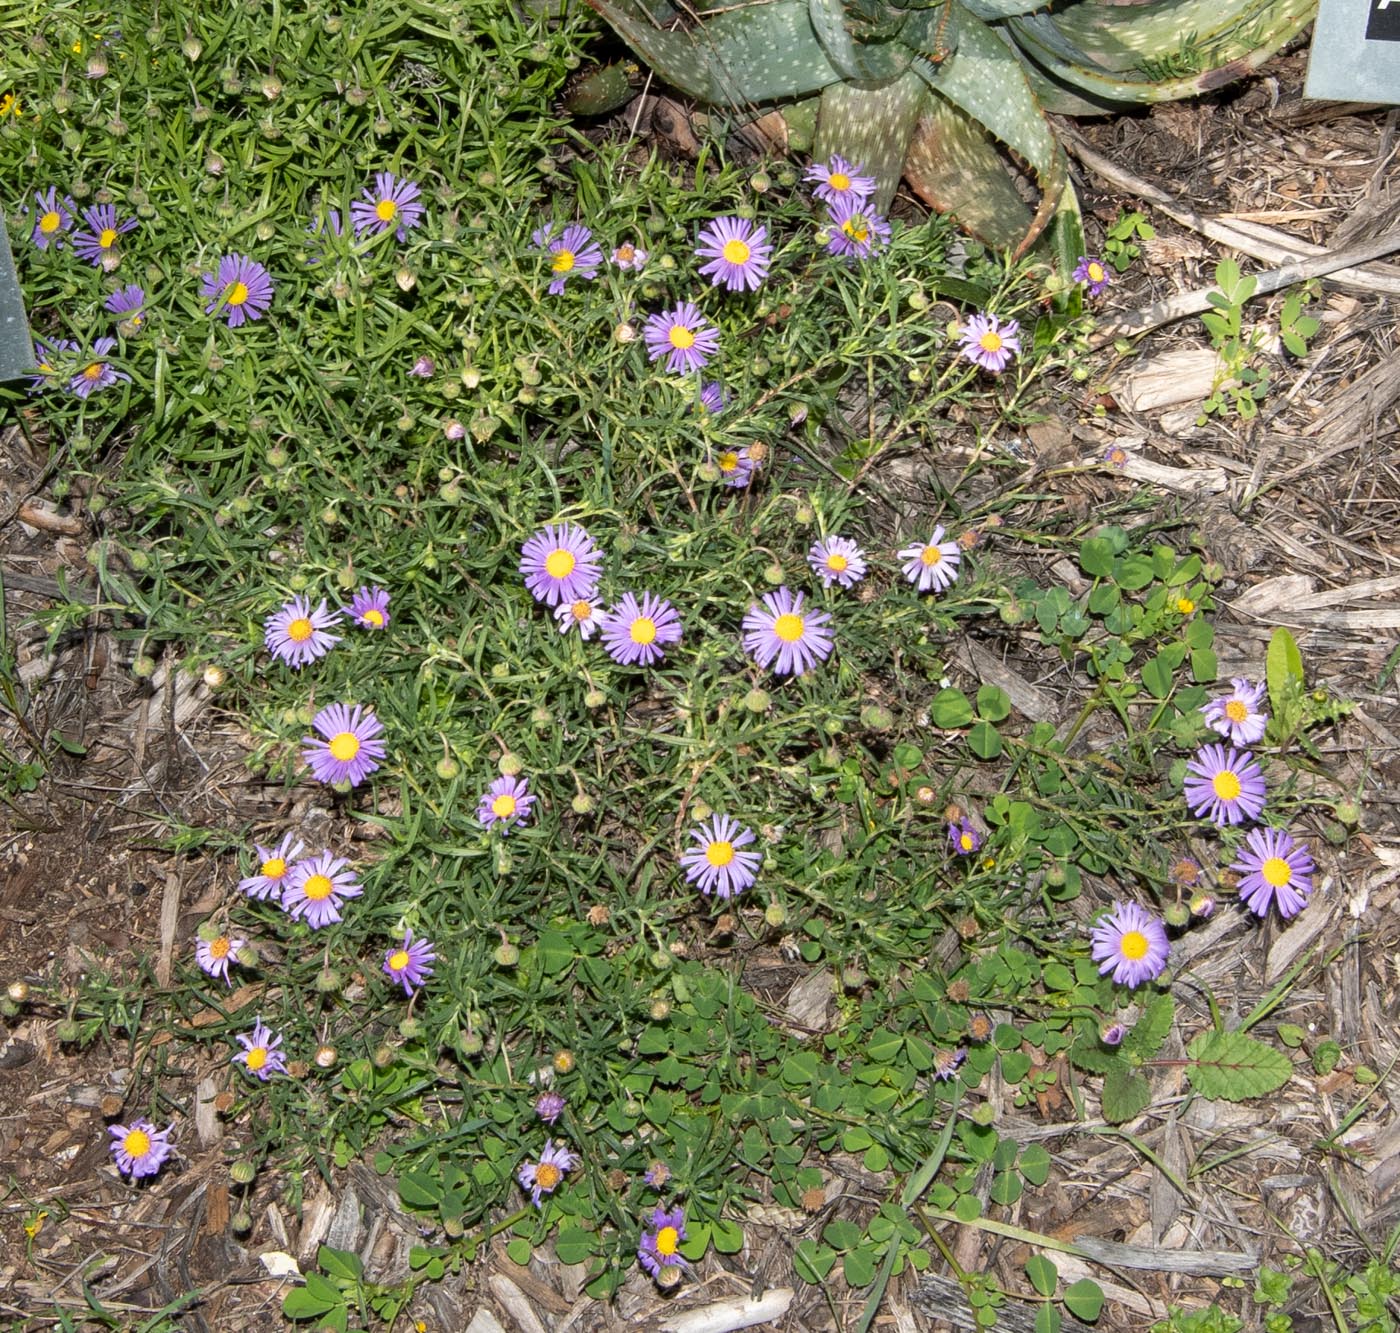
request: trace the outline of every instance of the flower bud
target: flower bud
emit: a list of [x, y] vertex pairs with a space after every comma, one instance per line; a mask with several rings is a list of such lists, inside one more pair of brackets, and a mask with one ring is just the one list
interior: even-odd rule
[[192, 35], [187, 35], [181, 44], [181, 49], [186, 58], [192, 62], [197, 61], [201, 56], [203, 49], [203, 45], [201, 41]]
[[1168, 926], [1179, 929], [1187, 924], [1190, 918], [1190, 909], [1184, 904], [1176, 902], [1168, 904], [1164, 909], [1163, 916], [1165, 921]]
[[446, 756], [436, 762], [435, 771], [438, 778], [444, 781], [450, 781], [458, 776], [460, 772], [460, 766], [455, 759]]
[[494, 950], [493, 958], [497, 965], [503, 967], [513, 967], [518, 964], [520, 957], [520, 951], [517, 946], [508, 942], [503, 942]]
[[229, 1169], [230, 1178], [236, 1185], [245, 1186], [252, 1183], [257, 1173], [255, 1164], [247, 1160], [240, 1160], [233, 1163]]

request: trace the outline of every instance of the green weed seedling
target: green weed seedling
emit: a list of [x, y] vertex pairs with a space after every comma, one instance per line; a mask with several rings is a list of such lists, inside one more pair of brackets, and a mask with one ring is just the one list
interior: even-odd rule
[[[283, 1299], [282, 1312], [288, 1319], [298, 1323], [315, 1321], [317, 1333], [326, 1330], [335, 1333], [366, 1333], [366, 1325], [372, 1316], [383, 1325], [391, 1328], [414, 1291], [412, 1280], [389, 1286], [364, 1281], [362, 1262], [357, 1254], [323, 1245], [318, 1249], [317, 1270], [307, 1273], [304, 1285], [293, 1288]], [[351, 1318], [359, 1321], [352, 1327]]]
[[1149, 240], [1155, 238], [1155, 230], [1141, 212], [1131, 211], [1119, 215], [1108, 227], [1103, 248], [1103, 259], [1119, 273], [1124, 272], [1141, 254], [1140, 240]]

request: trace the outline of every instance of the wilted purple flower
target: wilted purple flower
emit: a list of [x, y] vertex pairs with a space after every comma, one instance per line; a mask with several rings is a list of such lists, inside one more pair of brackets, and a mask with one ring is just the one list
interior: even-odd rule
[[128, 1125], [116, 1125], [109, 1127], [110, 1151], [120, 1172], [137, 1179], [155, 1175], [173, 1152], [168, 1137], [172, 1127], [158, 1129], [147, 1119], [139, 1118]]
[[1239, 747], [1253, 745], [1263, 738], [1270, 715], [1259, 707], [1266, 693], [1266, 685], [1253, 683], [1246, 678], [1232, 678], [1232, 693], [1212, 700], [1201, 708], [1206, 724]]
[[196, 945], [196, 962], [200, 969], [210, 976], [222, 978], [231, 987], [230, 967], [237, 959], [238, 952], [247, 942], [241, 938], [231, 938], [226, 935], [220, 935], [213, 939], [198, 938]]
[[38, 339], [34, 340], [34, 357], [37, 373], [30, 377], [29, 392], [33, 393], [42, 391], [47, 388], [56, 372], [53, 363], [61, 357], [71, 355], [81, 350], [79, 344], [73, 340], [59, 338], [48, 342]]
[[548, 1091], [541, 1094], [536, 1100], [534, 1107], [537, 1116], [545, 1123], [553, 1125], [565, 1109], [566, 1103], [564, 1096], [552, 1091]]
[[421, 192], [418, 185], [406, 179], [399, 178], [390, 172], [375, 173], [373, 187], [366, 187], [362, 192], [362, 200], [350, 203], [351, 222], [358, 237], [371, 232], [380, 233], [396, 227], [396, 239], [401, 243], [407, 240], [407, 231], [420, 225], [425, 209], [418, 200]]
[[703, 381], [700, 386], [698, 401], [699, 408], [711, 416], [716, 416], [723, 411], [727, 403], [721, 384], [715, 381]]
[[613, 250], [611, 258], [613, 263], [619, 268], [625, 270], [640, 270], [645, 264], [648, 258], [648, 252], [635, 246], [629, 242], [625, 242]]
[[556, 1147], [548, 1139], [538, 1162], [527, 1162], [520, 1167], [517, 1178], [522, 1187], [530, 1192], [532, 1202], [539, 1207], [543, 1207], [542, 1196], [553, 1192], [562, 1182], [566, 1174], [578, 1164], [578, 1158], [562, 1145]]
[[951, 1051], [944, 1050], [935, 1053], [933, 1071], [935, 1077], [942, 1081], [950, 1081], [966, 1058], [967, 1052], [965, 1048], [960, 1047]]
[[379, 767], [386, 753], [380, 736], [383, 726], [369, 707], [336, 703], [320, 710], [312, 720], [319, 737], [303, 737], [302, 759], [309, 764], [317, 780], [327, 783], [347, 782], [354, 787]]
[[382, 587], [369, 587], [361, 586], [352, 600], [349, 613], [354, 623], [364, 628], [375, 630], [384, 630], [390, 622], [388, 607], [391, 595]]
[[86, 399], [92, 394], [122, 381], [130, 382], [130, 376], [115, 369], [105, 358], [116, 345], [115, 339], [107, 336], [94, 340], [90, 362], [69, 380], [69, 390], [82, 399]]
[[409, 372], [410, 376], [426, 379], [432, 378], [436, 371], [435, 360], [430, 356], [425, 354], [419, 356], [415, 361]]
[[133, 328], [139, 328], [144, 321], [144, 305], [147, 294], [139, 284], [129, 284], [112, 293], [104, 303], [104, 307], [108, 312], [125, 317], [125, 322]]
[[274, 898], [280, 900], [285, 890], [288, 877], [304, 847], [294, 833], [286, 833], [276, 848], [268, 848], [258, 844], [253, 844], [258, 860], [258, 874], [240, 879], [238, 889], [255, 900]]
[[950, 823], [948, 831], [949, 841], [953, 851], [959, 856], [969, 856], [976, 852], [982, 844], [981, 835], [966, 817]]
[[1127, 1026], [1121, 1022], [1113, 1022], [1102, 1027], [1100, 1031], [1100, 1040], [1105, 1046], [1114, 1047], [1119, 1046], [1127, 1034]]
[[726, 486], [737, 489], [746, 488], [752, 481], [754, 469], [748, 457], [746, 448], [729, 448], [723, 450], [715, 456], [715, 464], [720, 473], [720, 478]]

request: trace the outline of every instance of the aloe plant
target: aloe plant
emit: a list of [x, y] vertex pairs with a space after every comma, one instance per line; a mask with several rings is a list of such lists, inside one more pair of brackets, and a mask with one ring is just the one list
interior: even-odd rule
[[588, 0], [642, 59], [671, 86], [702, 102], [735, 108], [814, 99], [817, 109], [814, 154], [823, 159], [836, 152], [877, 177], [876, 206], [886, 209], [902, 176], [919, 196], [993, 246], [1023, 253], [1057, 214], [1078, 219], [1065, 158], [1047, 113], [1088, 114], [1202, 93], [1239, 77], [1266, 59], [1313, 18], [1316, 0], [1155, 0], [1127, 5], [1109, 0], [1068, 0], [1041, 14], [1042, 0], [763, 0], [696, 13], [661, 0]]

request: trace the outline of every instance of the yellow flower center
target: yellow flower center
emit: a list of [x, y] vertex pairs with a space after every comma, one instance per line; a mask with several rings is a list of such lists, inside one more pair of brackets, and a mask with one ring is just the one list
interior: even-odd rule
[[971, 834], [967, 832], [962, 832], [959, 838], [959, 845], [962, 851], [969, 853], [975, 850], [976, 846], [975, 840]]
[[246, 1067], [251, 1071], [257, 1071], [264, 1067], [268, 1059], [267, 1049], [263, 1047], [252, 1047], [246, 1054]]
[[1292, 867], [1288, 861], [1279, 857], [1270, 857], [1264, 861], [1260, 872], [1266, 883], [1275, 888], [1283, 887], [1290, 884], [1293, 872]]
[[691, 330], [680, 324], [675, 324], [669, 329], [668, 338], [673, 348], [680, 350], [687, 350], [695, 343], [695, 335]]
[[1177, 598], [1176, 605], [1178, 612], [1184, 615], [1190, 615], [1195, 609], [1195, 604], [1193, 600], [1187, 597]]
[[844, 191], [850, 188], [851, 180], [847, 174], [839, 172], [831, 172], [828, 177], [828, 185], [833, 189], [839, 191]]
[[657, 632], [656, 625], [652, 618], [644, 616], [639, 616], [631, 624], [629, 633], [632, 642], [641, 645], [648, 645], [655, 641]]
[[833, 552], [826, 557], [826, 567], [833, 572], [838, 573], [844, 572], [848, 567], [848, 559], [842, 554]]
[[1224, 714], [1229, 721], [1237, 724], [1245, 722], [1248, 718], [1249, 712], [1247, 705], [1239, 699], [1231, 699], [1224, 706]]
[[615, 255], [615, 259], [621, 263], [631, 263], [635, 258], [636, 252], [634, 247], [629, 243], [625, 243], [617, 248]]
[[786, 642], [796, 642], [802, 638], [805, 626], [802, 617], [791, 613], [787, 613], [778, 616], [774, 622], [773, 630], [777, 637]]
[[655, 1240], [655, 1249], [659, 1255], [670, 1257], [677, 1253], [679, 1242], [679, 1234], [676, 1228], [669, 1226], [660, 1229], [657, 1233]]
[[288, 638], [297, 643], [305, 642], [313, 636], [313, 626], [310, 619], [306, 617], [298, 617], [289, 622], [286, 631]]
[[49, 211], [42, 216], [39, 222], [39, 226], [42, 233], [50, 235], [61, 226], [61, 215], [56, 211]]
[[381, 221], [387, 223], [393, 220], [398, 213], [398, 205], [391, 199], [383, 199], [378, 202], [375, 209], [376, 216]]
[[920, 561], [926, 567], [931, 568], [936, 566], [943, 560], [943, 553], [937, 545], [928, 545], [923, 548], [920, 555]]
[[566, 549], [556, 549], [547, 556], [545, 562], [545, 570], [552, 578], [563, 579], [573, 572], [576, 562], [574, 555]]
[[1129, 960], [1136, 961], [1145, 957], [1149, 948], [1149, 942], [1145, 934], [1139, 931], [1127, 931], [1122, 935], [1119, 946], [1121, 954]]
[[324, 874], [316, 873], [308, 877], [303, 887], [303, 891], [307, 900], [320, 901], [325, 899], [333, 893], [334, 886], [332, 880]]
[[732, 264], [741, 265], [749, 260], [751, 253], [750, 246], [737, 237], [726, 242], [722, 250], [722, 256], [724, 260]]
[[392, 953], [388, 960], [388, 965], [392, 971], [397, 972], [404, 970], [409, 964], [410, 961], [408, 952], [404, 950], [399, 950]]
[[1100, 282], [1105, 278], [1106, 274], [1102, 265], [1097, 262], [1090, 262], [1087, 267], [1087, 273], [1091, 282], [1096, 284]]
[[362, 619], [367, 623], [376, 627], [382, 628], [386, 622], [383, 613], [376, 609], [370, 608], [363, 612]]
[[1225, 801], [1235, 801], [1239, 796], [1242, 789], [1239, 778], [1233, 771], [1223, 770], [1215, 775], [1212, 780], [1213, 791], [1218, 798]]
[[90, 382], [94, 382], [99, 379], [104, 368], [104, 363], [99, 362], [95, 362], [86, 367], [82, 373], [83, 377]]
[[514, 796], [507, 794], [500, 794], [493, 799], [490, 807], [493, 814], [498, 818], [507, 818], [515, 814], [517, 809], [517, 802]]
[[224, 298], [227, 304], [231, 306], [239, 306], [247, 301], [249, 294], [247, 286], [241, 280], [230, 283], [225, 289]]
[[355, 758], [361, 747], [360, 739], [352, 732], [347, 731], [336, 734], [330, 741], [328, 747], [333, 758], [341, 762], [349, 762]]
[[535, 1171], [535, 1184], [543, 1190], [548, 1191], [554, 1189], [559, 1183], [562, 1177], [560, 1169], [552, 1164], [542, 1162], [537, 1165]]
[[735, 852], [732, 842], [725, 840], [717, 840], [711, 842], [706, 849], [705, 856], [710, 865], [719, 869], [731, 863], [735, 856]]
[[981, 349], [989, 353], [995, 353], [1001, 350], [1003, 343], [1001, 336], [996, 331], [988, 330], [979, 337], [979, 345]]
[[590, 602], [583, 600], [572, 602], [570, 613], [575, 622], [581, 623], [586, 621], [592, 617], [593, 609]]
[[262, 862], [259, 872], [265, 877], [271, 879], [278, 879], [285, 875], [287, 868], [287, 864], [284, 858], [274, 857]]
[[231, 941], [226, 937], [221, 937], [209, 943], [209, 951], [212, 958], [220, 960], [228, 956], [231, 951]]
[[739, 464], [738, 452], [730, 450], [721, 454], [716, 462], [722, 472], [727, 473], [735, 471]]
[[864, 218], [858, 215], [842, 223], [842, 230], [844, 234], [859, 244], [864, 244], [868, 241], [869, 233], [869, 228]]
[[115, 243], [118, 234], [116, 230], [111, 228], [106, 228], [98, 235], [98, 243], [100, 248], [105, 249], [109, 248]]
[[132, 1129], [124, 1136], [123, 1145], [126, 1152], [134, 1158], [138, 1158], [146, 1154], [151, 1148], [151, 1138], [145, 1131], [138, 1129]]
[[551, 266], [554, 273], [566, 273], [572, 270], [576, 261], [574, 253], [566, 249], [561, 249], [555, 253]]

